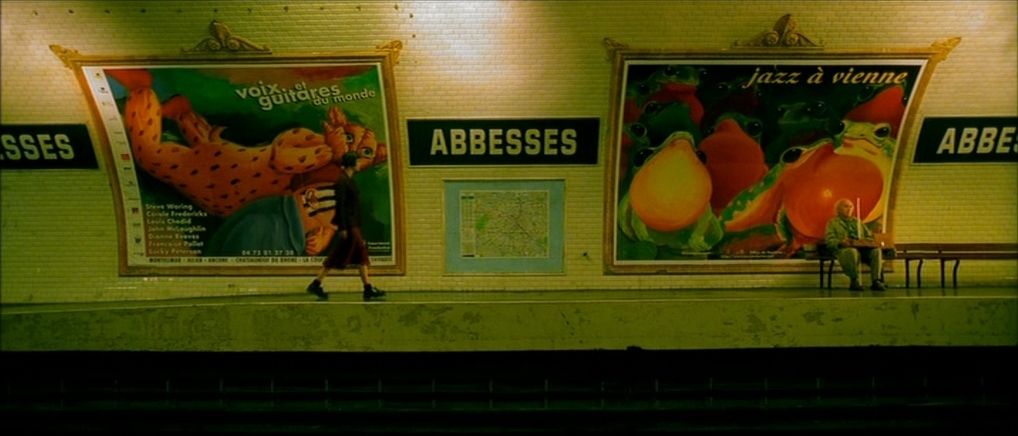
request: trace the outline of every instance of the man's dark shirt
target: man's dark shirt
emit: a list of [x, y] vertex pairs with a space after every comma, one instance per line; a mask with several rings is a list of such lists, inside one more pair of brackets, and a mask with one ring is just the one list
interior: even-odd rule
[[336, 213], [332, 222], [341, 230], [349, 229], [355, 227], [360, 227], [361, 223], [360, 210], [360, 199], [359, 189], [355, 181], [344, 171], [334, 186], [337, 204]]

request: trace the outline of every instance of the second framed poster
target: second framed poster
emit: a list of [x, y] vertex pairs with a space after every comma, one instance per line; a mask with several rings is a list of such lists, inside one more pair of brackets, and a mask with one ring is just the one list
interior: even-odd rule
[[615, 52], [611, 145], [606, 187], [605, 258], [610, 273], [707, 273], [790, 272], [811, 270], [816, 266], [804, 261], [807, 251], [823, 240], [826, 224], [835, 214], [835, 202], [846, 198], [857, 204], [865, 224], [874, 232], [892, 232], [896, 174], [911, 133], [914, 116], [934, 66], [954, 45], [943, 44], [924, 49], [838, 52], [755, 49], [721, 52], [678, 52], [623, 50]]

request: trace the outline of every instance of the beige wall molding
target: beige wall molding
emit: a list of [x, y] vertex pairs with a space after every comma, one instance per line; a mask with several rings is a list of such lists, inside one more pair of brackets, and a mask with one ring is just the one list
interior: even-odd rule
[[71, 49], [63, 47], [59, 45], [50, 45], [49, 47], [52, 52], [61, 60], [65, 67], [69, 68], [73, 68], [72, 60], [76, 58], [80, 57], [80, 53], [76, 50]]
[[807, 49], [818, 49], [823, 48], [824, 43], [815, 41], [807, 36], [797, 28], [797, 23], [791, 14], [787, 14], [778, 19], [771, 30], [763, 32], [744, 42], [736, 41], [732, 47], [788, 48]]
[[954, 37], [937, 41], [930, 46], [938, 53], [935, 56], [935, 60], [940, 61], [946, 60], [948, 56], [960, 43], [962, 39], [961, 37]]
[[629, 49], [629, 45], [612, 38], [606, 37], [603, 41], [603, 45], [607, 52], [608, 57], [606, 58], [610, 61], [614, 59], [617, 51]]
[[391, 52], [392, 60], [394, 64], [398, 64], [399, 60], [399, 54], [403, 47], [403, 44], [401, 40], [394, 40], [387, 43], [377, 46], [376, 45], [376, 49]]
[[266, 45], [259, 45], [243, 37], [232, 34], [226, 25], [214, 19], [209, 25], [209, 33], [212, 36], [201, 41], [190, 49], [184, 48], [180, 49], [182, 53], [246, 53], [271, 54], [271, 49]]

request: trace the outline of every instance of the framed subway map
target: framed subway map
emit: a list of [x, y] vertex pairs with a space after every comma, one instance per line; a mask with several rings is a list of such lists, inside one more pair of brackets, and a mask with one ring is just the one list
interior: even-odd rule
[[444, 197], [446, 274], [501, 274], [510, 273], [533, 274], [555, 274], [564, 272], [564, 180], [446, 180]]

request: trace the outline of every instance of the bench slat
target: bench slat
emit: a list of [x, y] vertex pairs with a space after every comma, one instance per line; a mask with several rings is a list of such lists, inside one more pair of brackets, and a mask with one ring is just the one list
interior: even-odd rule
[[[923, 243], [895, 243], [890, 256], [885, 255], [885, 260], [905, 260], [906, 287], [908, 287], [910, 274], [909, 267], [910, 261], [917, 259], [920, 263], [917, 272], [917, 284], [921, 287], [921, 273], [922, 261], [927, 260], [940, 261], [941, 273], [941, 286], [945, 286], [945, 263], [949, 261], [955, 261], [952, 278], [955, 288], [957, 284], [957, 270], [961, 260], [1003, 260], [1018, 259], [1018, 243]], [[827, 275], [827, 286], [830, 287], [831, 275], [835, 259], [826, 250], [823, 243], [819, 243], [817, 252], [808, 254], [807, 259], [820, 261], [820, 282], [822, 288], [824, 283], [824, 275]], [[824, 266], [825, 262], [832, 262], [825, 271]]]
[[917, 271], [917, 284], [921, 287], [921, 269], [923, 260], [939, 260], [941, 271], [941, 286], [945, 286], [945, 262], [954, 261], [952, 281], [954, 286], [957, 287], [957, 272], [961, 260], [1003, 260], [1018, 259], [1018, 243], [902, 243], [895, 246], [898, 252], [896, 258], [905, 260], [906, 266], [906, 286], [908, 286], [909, 272], [909, 262], [916, 259], [920, 262]]
[[927, 251], [942, 252], [993, 252], [1018, 253], [1018, 243], [899, 243], [894, 247], [900, 252]]

